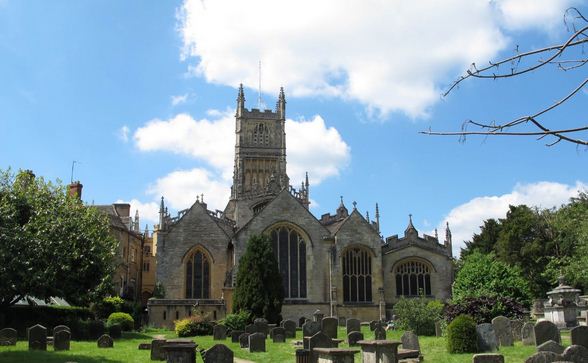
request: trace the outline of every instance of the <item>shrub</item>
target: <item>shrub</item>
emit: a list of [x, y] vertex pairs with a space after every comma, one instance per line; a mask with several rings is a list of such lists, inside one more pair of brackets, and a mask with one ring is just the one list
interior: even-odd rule
[[105, 319], [111, 315], [112, 313], [126, 311], [122, 308], [125, 306], [125, 300], [120, 297], [116, 296], [114, 297], [107, 297], [96, 303], [91, 306], [91, 310], [95, 313], [96, 317], [100, 319]]
[[36, 324], [41, 324], [50, 330], [57, 325], [66, 325], [71, 328], [71, 326], [77, 324], [78, 321], [83, 320], [93, 319], [94, 316], [89, 309], [80, 307], [58, 306], [12, 306], [0, 313], [0, 320], [3, 324], [2, 327], [10, 327], [17, 330], [19, 337], [26, 337], [26, 328], [30, 327]]
[[194, 316], [187, 318], [175, 321], [175, 331], [178, 337], [185, 337], [198, 336], [211, 335], [213, 331], [213, 324], [209, 320], [207, 316], [198, 315], [194, 315]]
[[122, 330], [121, 325], [117, 324], [113, 324], [108, 326], [108, 334], [114, 339], [120, 339], [122, 336]]
[[395, 323], [399, 329], [413, 331], [416, 335], [435, 336], [435, 322], [441, 319], [443, 308], [443, 303], [437, 300], [429, 300], [423, 297], [417, 298], [401, 298], [394, 306], [393, 310], [396, 317]]
[[225, 319], [220, 322], [224, 325], [230, 330], [244, 330], [247, 325], [251, 322], [251, 314], [246, 311], [241, 311], [235, 314], [231, 314], [227, 315]]
[[519, 320], [524, 319], [526, 315], [525, 310], [523, 305], [512, 298], [504, 297], [478, 297], [476, 298], [466, 298], [457, 303], [448, 305], [445, 310], [445, 319], [450, 322], [459, 315], [468, 315], [474, 319], [478, 324], [483, 323], [490, 323], [493, 318], [501, 315], [513, 319]]
[[134, 321], [131, 315], [127, 313], [120, 312], [116, 312], [109, 315], [107, 323], [108, 325], [109, 326], [117, 324], [120, 325], [121, 329], [124, 331], [129, 331], [134, 329]]
[[460, 315], [453, 320], [447, 327], [447, 347], [449, 353], [473, 353], [477, 352], [477, 344], [476, 323], [473, 318], [467, 315]]

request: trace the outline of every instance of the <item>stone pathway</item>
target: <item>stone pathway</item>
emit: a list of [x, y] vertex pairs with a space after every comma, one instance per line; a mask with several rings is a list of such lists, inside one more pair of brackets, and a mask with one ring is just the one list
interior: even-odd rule
[[235, 357], [234, 359], [234, 363], [256, 363], [252, 361], [251, 361], [238, 358]]

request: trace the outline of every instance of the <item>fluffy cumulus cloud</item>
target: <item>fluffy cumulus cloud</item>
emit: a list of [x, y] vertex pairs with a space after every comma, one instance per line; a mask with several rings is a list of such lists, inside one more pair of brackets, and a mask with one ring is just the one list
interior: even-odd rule
[[577, 195], [579, 191], [584, 191], [588, 189], [588, 184], [578, 182], [574, 185], [569, 185], [553, 182], [539, 182], [537, 183], [516, 185], [512, 192], [496, 196], [484, 196], [475, 198], [463, 204], [453, 208], [438, 227], [440, 231], [444, 230], [446, 222], [449, 222], [452, 233], [454, 255], [458, 255], [466, 240], [471, 240], [474, 233], [479, 233], [479, 228], [483, 221], [490, 218], [504, 218], [510, 205], [517, 205], [524, 204], [541, 208], [550, 208], [557, 207], [569, 201], [570, 198]]
[[186, 0], [179, 12], [179, 28], [184, 44], [182, 56], [193, 64], [194, 71], [209, 82], [237, 86], [240, 82], [255, 89], [258, 82], [258, 61], [262, 60], [264, 84], [268, 89], [277, 89], [281, 85], [286, 86], [289, 94], [296, 96], [323, 95], [355, 100], [365, 104], [368, 110], [384, 116], [396, 110], [412, 117], [423, 117], [439, 98], [440, 89], [473, 62], [485, 62], [493, 58], [508, 45], [508, 29], [551, 28], [559, 22], [565, 9], [574, 0], [495, 0], [396, 1], [358, 0], [345, 1], [327, 0], [318, 2], [309, 0], [287, 1]]

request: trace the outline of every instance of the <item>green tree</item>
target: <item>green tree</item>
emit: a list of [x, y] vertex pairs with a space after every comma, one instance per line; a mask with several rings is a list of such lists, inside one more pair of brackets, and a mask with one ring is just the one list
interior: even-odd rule
[[84, 304], [109, 291], [116, 242], [110, 235], [107, 217], [94, 208], [85, 206], [76, 198], [67, 196], [63, 185], [46, 182], [29, 171], [21, 171], [15, 175], [8, 171], [0, 171], [0, 275], [2, 279], [0, 286], [0, 311], [12, 305], [24, 296], [29, 295], [44, 299], [54, 296], [62, 297], [75, 304]]
[[282, 279], [279, 271], [277, 262], [273, 254], [270, 239], [266, 236], [253, 236], [248, 239], [246, 251], [240, 260], [237, 275], [237, 280], [233, 302], [235, 311], [246, 311], [250, 313], [255, 317], [263, 317], [270, 322], [278, 323], [280, 319], [281, 308], [284, 298], [284, 293], [282, 283]]
[[466, 257], [474, 251], [478, 251], [484, 253], [490, 253], [494, 250], [501, 228], [500, 222], [492, 218], [484, 221], [484, 225], [479, 227], [481, 230], [479, 234], [474, 234], [472, 241], [465, 241], [465, 248], [462, 248], [460, 255], [460, 259]]
[[493, 253], [486, 254], [476, 251], [467, 256], [462, 262], [462, 265], [456, 276], [453, 286], [453, 298], [454, 302], [459, 302], [467, 298], [476, 297], [510, 297], [529, 307], [532, 297], [529, 282], [524, 278], [521, 269], [515, 266], [511, 266], [497, 259]]

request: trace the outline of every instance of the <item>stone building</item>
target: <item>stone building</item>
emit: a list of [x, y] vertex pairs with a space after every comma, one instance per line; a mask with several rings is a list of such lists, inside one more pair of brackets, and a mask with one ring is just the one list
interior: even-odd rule
[[252, 235], [263, 234], [270, 236], [283, 283], [285, 295], [282, 317], [297, 320], [302, 316], [309, 317], [318, 309], [326, 315], [358, 318], [365, 321], [390, 318], [392, 305], [402, 296], [413, 297], [423, 293], [429, 297], [445, 300], [449, 298], [453, 276], [450, 231], [447, 227], [445, 242], [441, 245], [437, 236], [419, 235], [410, 218], [404, 237], [392, 236], [383, 240], [380, 233], [379, 211], [376, 204], [375, 222], [361, 215], [354, 205], [350, 213], [342, 199], [334, 214], [324, 214], [318, 220], [310, 211], [308, 175], [299, 190], [291, 187], [286, 171], [285, 96], [282, 88], [274, 111], [245, 108], [245, 97], [241, 86], [237, 100], [234, 174], [230, 200], [223, 211], [209, 211], [203, 198], [198, 198], [192, 206], [172, 218], [161, 199], [159, 224], [155, 229], [153, 238], [156, 251], [157, 266], [156, 279], [165, 288], [165, 299], [150, 299], [148, 304], [150, 324], [173, 327], [173, 321], [196, 312], [208, 314], [218, 320], [231, 311], [233, 291], [240, 258], [244, 253], [247, 241]]

